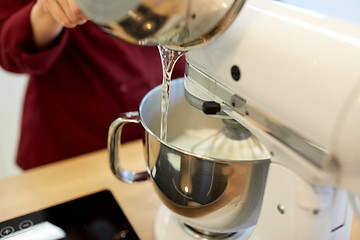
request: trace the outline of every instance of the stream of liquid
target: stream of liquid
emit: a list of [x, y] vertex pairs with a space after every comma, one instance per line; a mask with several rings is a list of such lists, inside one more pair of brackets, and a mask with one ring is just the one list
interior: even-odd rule
[[165, 141], [166, 141], [167, 137], [167, 120], [169, 104], [170, 90], [170, 83], [173, 70], [175, 65], [177, 61], [185, 52], [186, 51], [173, 50], [159, 45], [158, 47], [160, 54], [162, 63], [163, 77], [162, 88], [161, 109], [160, 138]]

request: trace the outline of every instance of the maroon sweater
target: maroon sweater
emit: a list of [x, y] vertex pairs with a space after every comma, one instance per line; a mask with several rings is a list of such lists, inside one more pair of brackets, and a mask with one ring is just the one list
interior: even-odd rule
[[[0, 65], [6, 70], [18, 73], [28, 73], [30, 77], [24, 101], [20, 139], [18, 148], [17, 163], [21, 168], [26, 169], [104, 148], [106, 147], [108, 128], [110, 124], [120, 113], [129, 111], [138, 110], [139, 104], [144, 95], [152, 88], [161, 83], [162, 75], [160, 57], [156, 47], [143, 47], [124, 43], [101, 31], [94, 23], [90, 22], [73, 29], [65, 29], [51, 47], [38, 53], [34, 45], [29, 19], [30, 11], [34, 0], [0, 0]], [[140, 126], [129, 124], [123, 131], [123, 140], [130, 140], [141, 137], [143, 130]], [[184, 63], [182, 58], [176, 66], [173, 77], [183, 77]]]

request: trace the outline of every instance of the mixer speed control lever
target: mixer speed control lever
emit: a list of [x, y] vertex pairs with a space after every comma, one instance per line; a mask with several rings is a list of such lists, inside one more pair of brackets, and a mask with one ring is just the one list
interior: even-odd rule
[[214, 115], [220, 112], [221, 110], [221, 105], [218, 103], [214, 101], [205, 101], [202, 106], [202, 111], [206, 114], [210, 115]]

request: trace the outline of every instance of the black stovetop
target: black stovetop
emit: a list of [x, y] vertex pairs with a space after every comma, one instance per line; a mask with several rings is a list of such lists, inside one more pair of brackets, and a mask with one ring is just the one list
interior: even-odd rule
[[135, 232], [123, 213], [110, 191], [106, 190], [100, 192], [45, 209], [0, 223], [0, 240], [86, 240], [137, 240], [139, 239]]

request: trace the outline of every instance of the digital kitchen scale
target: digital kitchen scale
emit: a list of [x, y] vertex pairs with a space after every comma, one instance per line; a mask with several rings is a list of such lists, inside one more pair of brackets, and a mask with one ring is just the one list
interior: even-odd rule
[[0, 239], [4, 240], [85, 240], [138, 240], [138, 237], [119, 206], [110, 191], [106, 190], [74, 200], [13, 219], [0, 223]]

